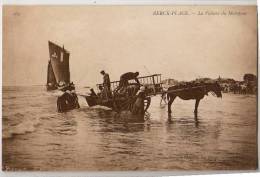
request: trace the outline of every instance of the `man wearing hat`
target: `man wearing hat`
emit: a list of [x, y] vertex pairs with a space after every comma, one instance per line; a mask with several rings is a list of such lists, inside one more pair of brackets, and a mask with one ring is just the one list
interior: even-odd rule
[[109, 74], [105, 73], [105, 71], [103, 69], [100, 73], [103, 75], [103, 85], [104, 89], [103, 87], [105, 95], [107, 99], [111, 96], [111, 86]]

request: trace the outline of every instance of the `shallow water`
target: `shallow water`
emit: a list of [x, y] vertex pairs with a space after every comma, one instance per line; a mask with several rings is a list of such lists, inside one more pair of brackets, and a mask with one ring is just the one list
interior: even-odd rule
[[177, 98], [173, 104], [173, 114], [169, 118], [166, 105], [159, 106], [160, 97], [153, 97], [151, 106], [145, 122], [132, 121], [133, 117], [127, 113], [123, 113], [119, 116], [110, 110], [102, 107], [89, 108], [82, 97], [80, 100], [81, 109], [63, 113], [57, 113], [56, 106], [56, 97], [54, 93], [45, 91], [44, 87], [37, 86], [33, 87], [3, 87], [3, 170], [10, 170], [86, 170], [90, 171], [105, 170], [200, 170], [232, 170], [257, 169], [257, 150], [256, 131], [257, 127], [256, 96], [252, 95], [242, 95], [224, 94], [222, 99], [211, 96], [205, 97], [199, 104], [198, 122], [195, 121], [193, 112], [194, 106], [194, 101], [183, 101]]

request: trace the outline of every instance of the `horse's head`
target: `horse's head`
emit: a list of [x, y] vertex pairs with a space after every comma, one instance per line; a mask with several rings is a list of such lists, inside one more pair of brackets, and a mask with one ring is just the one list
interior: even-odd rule
[[207, 84], [208, 86], [208, 90], [209, 92], [213, 92], [216, 96], [222, 98], [221, 87], [218, 82], [213, 83]]

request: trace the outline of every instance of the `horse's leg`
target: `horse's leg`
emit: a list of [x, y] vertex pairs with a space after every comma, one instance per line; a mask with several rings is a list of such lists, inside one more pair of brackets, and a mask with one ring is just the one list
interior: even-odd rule
[[198, 117], [197, 113], [194, 113], [195, 127], [198, 127], [199, 123]]
[[172, 123], [173, 122], [172, 119], [172, 115], [170, 114], [168, 114], [168, 123]]
[[194, 114], [195, 113], [196, 115], [198, 111], [198, 107], [200, 100], [200, 99], [196, 99], [195, 106]]
[[171, 106], [173, 102], [176, 97], [175, 95], [167, 95], [169, 96], [168, 107], [168, 112], [170, 115], [172, 111], [171, 110]]

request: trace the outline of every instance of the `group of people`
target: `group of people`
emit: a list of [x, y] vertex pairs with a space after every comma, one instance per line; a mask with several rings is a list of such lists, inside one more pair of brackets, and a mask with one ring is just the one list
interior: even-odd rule
[[[138, 79], [139, 73], [140, 72], [128, 72], [121, 75], [118, 87], [114, 90], [113, 89], [113, 94], [122, 95], [126, 96], [126, 95], [131, 97], [134, 96], [135, 100], [133, 105], [132, 112], [134, 114], [143, 114], [144, 112], [144, 108], [145, 90], [145, 86], [141, 86], [141, 85]], [[109, 74], [103, 70], [100, 72], [103, 76], [103, 81], [102, 85], [99, 85], [99, 92], [96, 94], [93, 89], [90, 89], [90, 96], [102, 98], [102, 100], [106, 100], [111, 101], [108, 99], [112, 99], [112, 95], [111, 84]], [[136, 83], [132, 85], [129, 84], [129, 80], [135, 80]]]
[[[99, 88], [100, 92], [96, 95], [108, 99], [112, 97], [111, 84], [109, 74], [103, 70], [100, 72], [103, 76], [103, 84], [99, 86]], [[115, 91], [119, 91], [124, 88], [128, 86], [129, 84], [128, 80], [135, 80], [138, 85], [140, 85], [140, 83], [137, 77], [139, 76], [139, 72], [129, 72], [122, 74], [120, 77], [119, 85]], [[95, 95], [92, 88], [91, 93], [91, 95]]]
[[228, 84], [229, 83], [223, 84], [221, 85], [222, 89], [223, 92], [226, 93], [231, 92], [235, 94], [253, 94], [257, 93], [257, 86], [249, 83], [245, 83], [241, 82], [243, 83], [236, 82], [238, 83]]
[[58, 112], [64, 112], [73, 109], [80, 108], [78, 101], [78, 99], [77, 95], [75, 91], [75, 86], [72, 81], [72, 83], [66, 84], [61, 84], [60, 83], [59, 90], [63, 92], [61, 96], [58, 97], [57, 102], [57, 106]]
[[[58, 97], [57, 102], [57, 106], [58, 112], [63, 112], [80, 107], [78, 102], [78, 98], [76, 93], [75, 92], [75, 87], [73, 83], [73, 82], [68, 84], [64, 83], [59, 83], [59, 90], [63, 92], [61, 96]], [[103, 70], [100, 72], [103, 76], [103, 84], [99, 86], [99, 92], [96, 94], [94, 90], [90, 88], [90, 96], [97, 97], [99, 97], [105, 100], [109, 100], [112, 96], [111, 84], [109, 74]], [[137, 77], [139, 76], [139, 72], [129, 72], [122, 74], [120, 77], [119, 85], [115, 91], [119, 91], [125, 88], [129, 85], [129, 80], [135, 80], [139, 87], [140, 83]], [[144, 93], [145, 87], [140, 87], [138, 94], [137, 92], [137, 97], [140, 97], [142, 100], [144, 97]], [[139, 102], [141, 102], [140, 99]]]

